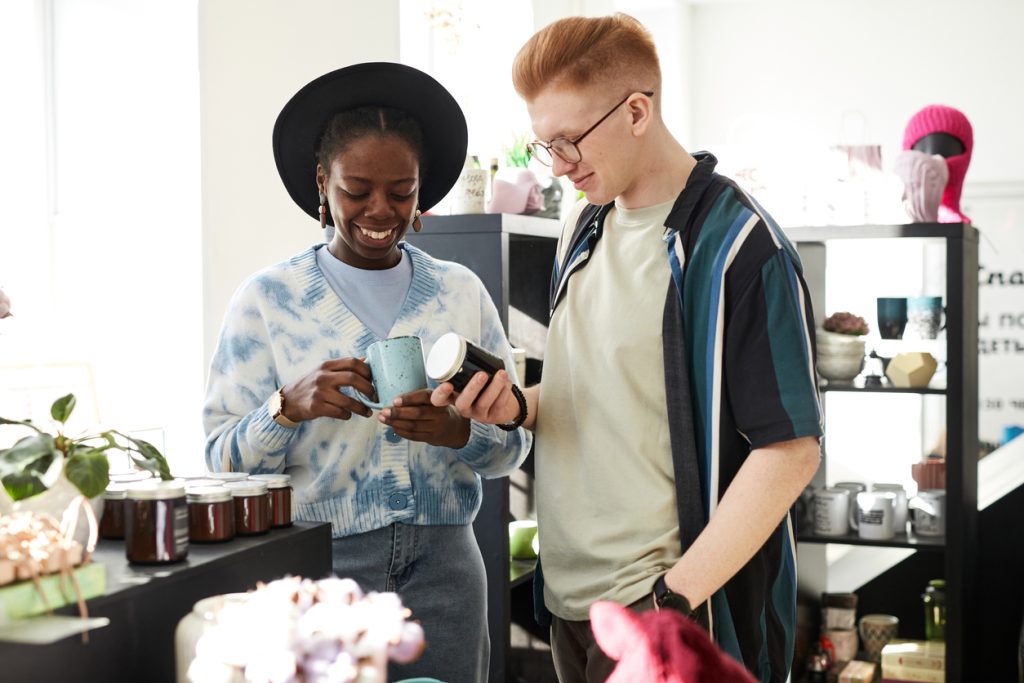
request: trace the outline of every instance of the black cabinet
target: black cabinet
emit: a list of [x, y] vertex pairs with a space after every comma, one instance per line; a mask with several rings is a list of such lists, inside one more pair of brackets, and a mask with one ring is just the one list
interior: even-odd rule
[[[978, 373], [978, 230], [967, 224], [928, 224], [790, 228], [784, 230], [799, 250], [819, 327], [826, 312], [826, 274], [829, 253], [855, 240], [875, 240], [878, 249], [916, 239], [944, 263], [946, 385], [920, 390], [905, 390], [847, 385], [824, 385], [822, 397], [826, 412], [826, 434], [823, 450], [823, 464], [814, 485], [823, 486], [829, 462], [828, 402], [837, 392], [859, 394], [858, 401], [871, 402], [884, 393], [919, 393], [923, 400], [943, 400], [946, 435], [946, 481], [947, 503], [946, 533], [944, 538], [898, 537], [892, 541], [864, 541], [853, 536], [838, 539], [816, 537], [811, 533], [800, 532], [798, 539], [807, 551], [810, 543], [839, 543], [913, 549], [915, 553], [901, 570], [899, 566], [871, 581], [873, 589], [885, 582], [894, 606], [902, 600], [918, 621], [922, 616], [918, 594], [923, 587], [922, 577], [915, 574], [911, 584], [901, 584], [901, 576], [914, 575], [908, 570], [917, 564], [942, 572], [947, 583], [946, 681], [973, 680], [970, 673], [977, 670], [979, 650], [976, 601], [977, 597]], [[802, 580], [821, 585], [828, 566], [823, 553], [806, 552], [817, 561], [801, 562]], [[894, 279], [895, 273], [866, 259], [860, 276], [865, 284]]]
[[[483, 282], [494, 302], [512, 344], [527, 350], [527, 385], [538, 382], [547, 325], [549, 283], [560, 226], [558, 220], [506, 214], [472, 214], [447, 216], [423, 215], [421, 233], [407, 233], [406, 240], [438, 259], [458, 262], [470, 268]], [[488, 578], [488, 621], [491, 644], [490, 681], [507, 681], [511, 615], [510, 591], [512, 587], [507, 530], [510, 519], [510, 487], [508, 478], [484, 480], [482, 506], [474, 524], [474, 530], [483, 556]], [[515, 584], [527, 581], [529, 572], [517, 563]]]

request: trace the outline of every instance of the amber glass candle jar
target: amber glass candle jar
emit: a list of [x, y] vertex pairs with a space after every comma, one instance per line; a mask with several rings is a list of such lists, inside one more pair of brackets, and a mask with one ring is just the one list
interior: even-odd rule
[[293, 522], [292, 503], [292, 488], [290, 482], [291, 477], [287, 474], [255, 474], [250, 476], [251, 480], [263, 482], [267, 485], [270, 498], [270, 509], [271, 527], [277, 528], [290, 526]]
[[127, 485], [116, 482], [109, 484], [103, 496], [104, 502], [102, 515], [99, 528], [99, 534], [101, 538], [113, 540], [123, 540], [125, 536], [125, 516]]
[[154, 479], [130, 485], [127, 490], [125, 509], [125, 537], [126, 555], [129, 562], [141, 564], [161, 564], [181, 561], [187, 557], [189, 536], [188, 527], [188, 513], [184, 485], [179, 481], [163, 481]]
[[228, 541], [235, 536], [234, 503], [232, 493], [223, 486], [188, 486], [186, 497], [189, 514], [189, 537], [191, 542], [207, 543]]
[[225, 487], [232, 493], [234, 505], [235, 529], [237, 535], [256, 535], [268, 532], [270, 527], [270, 503], [267, 485], [262, 482], [250, 480], [225, 483]]

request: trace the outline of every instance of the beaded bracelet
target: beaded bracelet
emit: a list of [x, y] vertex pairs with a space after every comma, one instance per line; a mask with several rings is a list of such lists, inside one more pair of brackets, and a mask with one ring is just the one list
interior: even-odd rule
[[513, 394], [516, 398], [519, 404], [520, 411], [518, 416], [513, 422], [505, 424], [501, 424], [495, 425], [499, 428], [506, 431], [513, 431], [519, 428], [525, 421], [528, 415], [528, 411], [526, 399], [519, 387], [513, 384], [511, 388]]

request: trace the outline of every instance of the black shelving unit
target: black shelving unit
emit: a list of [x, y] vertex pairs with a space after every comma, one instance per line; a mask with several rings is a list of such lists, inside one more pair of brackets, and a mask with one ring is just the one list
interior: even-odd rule
[[[886, 542], [867, 541], [852, 536], [829, 538], [800, 533], [798, 541], [804, 544], [838, 543], [861, 546], [913, 549], [920, 552], [941, 553], [947, 588], [946, 681], [955, 682], [970, 680], [979, 660], [978, 626], [975, 622], [978, 569], [976, 565], [977, 552], [978, 340], [978, 231], [970, 225], [928, 223], [905, 225], [795, 227], [784, 230], [799, 250], [817, 317], [824, 315], [826, 245], [856, 239], [889, 240], [914, 239], [942, 240], [945, 247], [946, 356], [947, 369], [945, 386], [922, 389], [899, 389], [888, 386], [868, 387], [839, 383], [823, 384], [823, 401], [830, 392], [861, 392], [864, 402], [879, 393], [910, 393], [945, 396], [947, 517], [945, 538], [902, 537]], [[826, 453], [815, 485], [823, 485], [828, 457]], [[823, 559], [822, 570], [828, 571]]]
[[[558, 220], [511, 214], [470, 214], [445, 216], [424, 215], [422, 232], [407, 234], [406, 240], [437, 258], [459, 262], [468, 267], [480, 278], [490, 294], [508, 334], [509, 330], [509, 310], [511, 305], [546, 328], [548, 312], [548, 285], [561, 224]], [[488, 624], [491, 643], [490, 681], [508, 681], [512, 608], [510, 601], [510, 589], [531, 580], [534, 564], [509, 560], [508, 532], [510, 498], [508, 477], [483, 480], [483, 502], [473, 527], [483, 556], [488, 582]], [[540, 365], [539, 361], [528, 356], [527, 384], [535, 383], [539, 377], [530, 378], [530, 369]]]

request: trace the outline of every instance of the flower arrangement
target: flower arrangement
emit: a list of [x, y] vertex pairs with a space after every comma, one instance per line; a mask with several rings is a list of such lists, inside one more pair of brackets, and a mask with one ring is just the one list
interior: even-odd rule
[[164, 479], [172, 479], [166, 460], [156, 447], [149, 443], [114, 430], [74, 437], [67, 435], [65, 425], [76, 405], [75, 395], [69, 394], [55, 400], [51, 407], [51, 416], [58, 426], [54, 434], [47, 433], [30, 420], [14, 420], [0, 417], [0, 425], [18, 425], [36, 432], [17, 441], [12, 447], [0, 450], [0, 479], [7, 494], [15, 501], [31, 497], [48, 490], [62, 474], [86, 498], [93, 498], [103, 493], [109, 482], [109, 464], [105, 452], [112, 449], [126, 453], [136, 467], [150, 471]]
[[410, 613], [395, 593], [363, 593], [355, 581], [333, 577], [317, 581], [292, 577], [261, 585], [239, 602], [228, 602], [217, 612], [216, 623], [201, 636], [196, 646], [196, 656], [188, 670], [189, 680], [203, 683], [238, 680], [244, 674], [244, 681], [312, 683], [382, 683], [386, 681], [388, 660], [406, 664], [418, 658], [424, 647], [424, 635], [420, 624], [408, 620]]
[[869, 332], [869, 327], [863, 318], [852, 313], [843, 311], [834, 313], [825, 320], [822, 327], [826, 331], [840, 334], [860, 336], [865, 335]]

